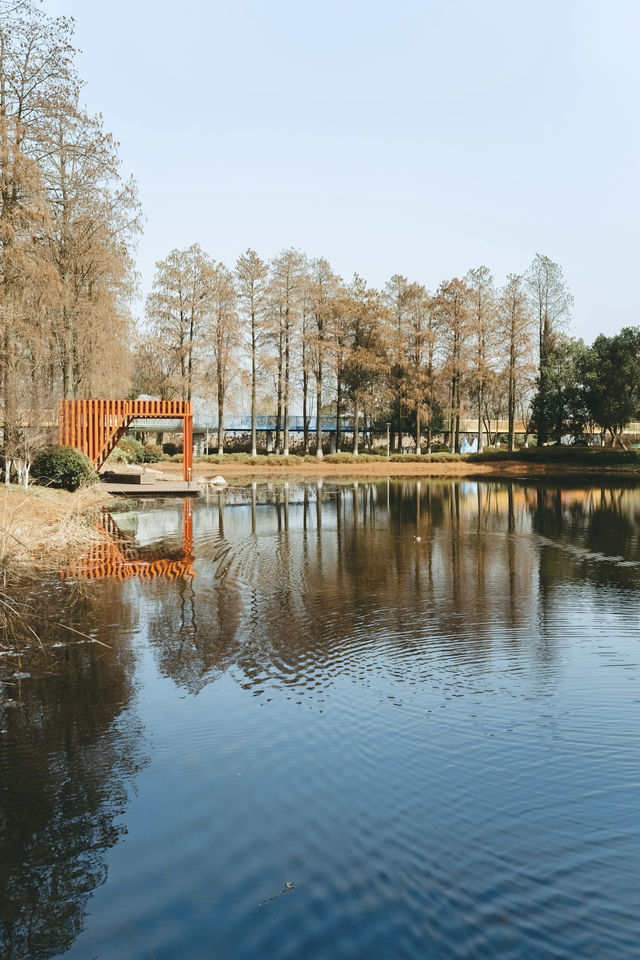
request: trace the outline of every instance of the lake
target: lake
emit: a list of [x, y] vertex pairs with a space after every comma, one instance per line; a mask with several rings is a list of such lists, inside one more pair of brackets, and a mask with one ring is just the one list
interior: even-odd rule
[[29, 592], [38, 638], [10, 625], [0, 643], [0, 957], [123, 960], [194, 958], [330, 960], [385, 958], [630, 958], [640, 956], [640, 491], [632, 488], [556, 484], [387, 480], [373, 482], [263, 483], [225, 489], [194, 500], [140, 499], [100, 517], [107, 540]]

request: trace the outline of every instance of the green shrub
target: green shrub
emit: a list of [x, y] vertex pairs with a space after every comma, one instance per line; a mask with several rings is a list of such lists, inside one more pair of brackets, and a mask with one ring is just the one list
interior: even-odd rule
[[[406, 454], [391, 454], [389, 458], [391, 462], [409, 463], [452, 462], [464, 459], [463, 455], [457, 454], [452, 454], [445, 450], [444, 452], [428, 454], [427, 453], [419, 454], [414, 453]], [[351, 453], [338, 453], [325, 456], [324, 460], [329, 463], [354, 463], [380, 462], [381, 458], [378, 454], [374, 454], [367, 452], [355, 456]]]
[[138, 464], [159, 462], [163, 457], [162, 451], [160, 447], [156, 445], [144, 445], [132, 437], [124, 437], [118, 441], [118, 443], [109, 456], [108, 461], [115, 463], [134, 463]]
[[142, 448], [142, 460], [139, 462], [146, 463], [157, 463], [163, 459], [163, 453], [161, 448], [157, 445], [144, 445]]
[[128, 464], [132, 462], [129, 453], [117, 445], [108, 456], [107, 463], [124, 463]]
[[123, 438], [119, 441], [117, 446], [128, 454], [130, 463], [139, 463], [143, 462], [144, 450], [144, 445], [134, 438], [129, 436]]
[[45, 448], [37, 454], [32, 465], [32, 476], [41, 484], [73, 491], [82, 485], [87, 485], [98, 481], [98, 476], [91, 462], [86, 455], [74, 448], [66, 446], [52, 445]]

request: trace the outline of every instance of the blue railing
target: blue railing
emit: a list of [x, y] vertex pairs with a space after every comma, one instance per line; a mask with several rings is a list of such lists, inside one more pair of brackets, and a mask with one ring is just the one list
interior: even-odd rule
[[[182, 429], [182, 421], [144, 419], [139, 421], [134, 420], [130, 429], [151, 432], [156, 431], [176, 432]], [[224, 430], [231, 432], [244, 432], [249, 433], [251, 429], [251, 416], [247, 414], [236, 415], [232, 414], [224, 417]], [[275, 432], [277, 419], [276, 415], [261, 414], [256, 416], [256, 430], [261, 431], [270, 431]], [[195, 417], [194, 424], [194, 433], [204, 433], [208, 430], [212, 433], [218, 430], [217, 420], [206, 423], [200, 423]], [[304, 418], [300, 416], [289, 416], [288, 421], [289, 432], [304, 432]], [[320, 420], [322, 432], [336, 432], [336, 416], [322, 416]], [[341, 417], [341, 431], [353, 432], [353, 420], [349, 417]], [[307, 418], [308, 433], [312, 434], [316, 432], [316, 416]], [[360, 430], [364, 430], [364, 425], [360, 423]], [[285, 429], [281, 422], [281, 430]]]

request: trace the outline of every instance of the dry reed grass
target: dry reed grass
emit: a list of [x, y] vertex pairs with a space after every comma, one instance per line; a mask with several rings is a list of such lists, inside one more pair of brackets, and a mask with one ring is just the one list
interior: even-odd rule
[[74, 493], [45, 487], [32, 486], [26, 491], [18, 486], [0, 487], [0, 569], [6, 582], [8, 576], [24, 576], [53, 568], [98, 539], [99, 535], [93, 522], [99, 508], [111, 499], [108, 494], [96, 487], [81, 488]]

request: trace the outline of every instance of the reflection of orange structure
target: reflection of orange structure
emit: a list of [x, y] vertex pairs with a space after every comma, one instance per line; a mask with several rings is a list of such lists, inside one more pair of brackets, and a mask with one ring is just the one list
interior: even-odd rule
[[98, 469], [102, 466], [118, 441], [125, 433], [134, 419], [183, 419], [183, 478], [188, 481], [191, 477], [193, 450], [193, 416], [191, 403], [184, 401], [75, 399], [59, 401], [59, 442], [63, 445], [73, 446], [85, 453]]
[[111, 514], [105, 509], [98, 524], [98, 530], [104, 539], [92, 546], [87, 555], [72, 563], [60, 572], [61, 579], [90, 580], [109, 579], [125, 580], [133, 577], [148, 580], [163, 577], [171, 579], [190, 578], [194, 576], [193, 563], [193, 501], [185, 498], [183, 505], [182, 549], [177, 556], [158, 556], [157, 549], [152, 555], [142, 556], [144, 551], [127, 538], [118, 527]]

